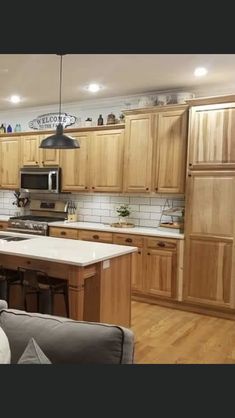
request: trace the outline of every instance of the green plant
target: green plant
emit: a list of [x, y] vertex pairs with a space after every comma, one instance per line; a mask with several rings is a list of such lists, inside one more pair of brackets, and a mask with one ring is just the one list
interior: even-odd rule
[[119, 216], [125, 217], [129, 216], [131, 212], [128, 204], [122, 204], [124, 205], [120, 205], [116, 210]]

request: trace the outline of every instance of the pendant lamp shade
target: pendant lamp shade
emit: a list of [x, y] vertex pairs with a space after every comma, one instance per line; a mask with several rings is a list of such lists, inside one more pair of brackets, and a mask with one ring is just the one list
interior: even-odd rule
[[[53, 149], [73, 149], [80, 148], [80, 146], [78, 140], [64, 134], [64, 129], [62, 123], [58, 123], [55, 134], [48, 137], [41, 141], [40, 147], [38, 148]], [[62, 120], [60, 119], [61, 113], [61, 97], [62, 75], [62, 53], [60, 56], [60, 82], [59, 103], [59, 120]]]

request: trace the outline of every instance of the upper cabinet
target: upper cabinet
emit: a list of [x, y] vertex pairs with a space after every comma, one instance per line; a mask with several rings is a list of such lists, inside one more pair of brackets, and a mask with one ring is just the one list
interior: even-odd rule
[[235, 168], [235, 103], [222, 103], [220, 104], [214, 104], [198, 106], [193, 106], [190, 112], [189, 148], [188, 165], [190, 169], [200, 169]]
[[19, 186], [19, 178], [20, 156], [20, 141], [19, 137], [11, 137], [13, 138], [2, 137], [0, 140], [0, 185], [2, 189], [17, 189]]
[[188, 113], [186, 109], [170, 111], [161, 112], [157, 115], [156, 132], [156, 140], [155, 138], [156, 149], [154, 185], [154, 190], [161, 193], [184, 193], [186, 169], [186, 157], [187, 135], [187, 117]]
[[55, 166], [59, 165], [59, 150], [53, 149], [41, 149], [39, 148], [41, 141], [48, 135], [29, 135], [22, 136], [20, 140], [22, 145], [21, 154], [22, 166], [38, 167], [51, 166]]
[[124, 192], [135, 192], [148, 193], [152, 192], [161, 193], [174, 193], [183, 194], [185, 185], [186, 167], [187, 131], [188, 111], [188, 105], [174, 105], [158, 108], [156, 107], [149, 109], [139, 111], [129, 111], [126, 117], [125, 150], [124, 181]]
[[153, 143], [153, 114], [142, 114], [126, 115], [125, 142], [124, 181], [124, 192], [137, 192], [146, 193], [150, 192], [151, 188], [152, 165]]
[[90, 137], [88, 132], [82, 132], [79, 134], [73, 134], [73, 137], [79, 141], [80, 147], [79, 149], [62, 150], [61, 155], [62, 179], [62, 191], [87, 191], [89, 188], [89, 168], [88, 153]]
[[109, 191], [112, 192], [122, 192], [123, 164], [123, 156], [124, 134], [122, 129], [118, 130], [98, 131], [93, 131], [90, 142], [90, 183], [92, 191], [103, 192]]

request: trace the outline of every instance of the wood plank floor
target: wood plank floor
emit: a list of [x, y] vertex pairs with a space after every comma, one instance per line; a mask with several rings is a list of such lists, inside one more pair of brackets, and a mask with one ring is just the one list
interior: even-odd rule
[[226, 319], [217, 318], [209, 316], [162, 307], [156, 305], [137, 302], [132, 301], [132, 329], [135, 335], [135, 356], [134, 363], [139, 364], [235, 364], [235, 321]]

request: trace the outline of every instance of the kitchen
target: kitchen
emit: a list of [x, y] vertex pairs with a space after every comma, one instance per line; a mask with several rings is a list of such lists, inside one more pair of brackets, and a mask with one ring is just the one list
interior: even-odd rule
[[[172, 355], [167, 358], [156, 350], [159, 321], [169, 317], [169, 329], [177, 318], [183, 329], [196, 321], [211, 319], [224, 318], [226, 327], [232, 327], [234, 318], [234, 227], [233, 204], [234, 163], [232, 138], [235, 95], [224, 84], [224, 94], [217, 95], [205, 82], [210, 73], [197, 77], [192, 92], [182, 95], [188, 85], [178, 93], [162, 92], [158, 86], [159, 94], [148, 93], [110, 99], [96, 97], [92, 104], [88, 99], [78, 105], [68, 104], [68, 111], [72, 114], [79, 108], [77, 115], [88, 115], [96, 121], [101, 112], [105, 121], [111, 113], [125, 115], [113, 124], [89, 125], [83, 116], [76, 127], [66, 128], [65, 133], [79, 141], [80, 148], [71, 150], [39, 148], [41, 143], [53, 131], [29, 129], [29, 121], [41, 113], [37, 110], [25, 108], [0, 110], [0, 119], [9, 121], [13, 127], [19, 121], [22, 127], [22, 132], [2, 133], [0, 145], [1, 161], [0, 226], [3, 231], [20, 232], [66, 239], [135, 247], [132, 257], [132, 313], [133, 327], [137, 335], [137, 362], [171, 362], [206, 361], [204, 357], [197, 359], [192, 353], [188, 358], [173, 352], [174, 343], [168, 341]], [[149, 322], [149, 329], [155, 328], [154, 343], [144, 343], [145, 328], [141, 329], [141, 317]], [[128, 205], [130, 212], [126, 228], [116, 210], [122, 205]], [[25, 207], [16, 208], [14, 192], [19, 190]], [[41, 106], [42, 113], [55, 111], [57, 107], [49, 103]], [[49, 176], [56, 176], [60, 177], [60, 193], [56, 193], [56, 181], [49, 182]], [[41, 172], [44, 177], [38, 192], [31, 185], [37, 183]], [[76, 205], [76, 213], [68, 213], [69, 207]], [[50, 56], [51, 60], [58, 63], [58, 57]], [[215, 358], [222, 359], [215, 349]], [[228, 66], [234, 56], [228, 56]], [[67, 105], [65, 101], [62, 108], [67, 111]], [[64, 61], [69, 60], [69, 55], [64, 57]], [[230, 354], [230, 363], [235, 361]], [[211, 359], [208, 352], [207, 363]], [[63, 87], [64, 96], [67, 90]]]

